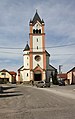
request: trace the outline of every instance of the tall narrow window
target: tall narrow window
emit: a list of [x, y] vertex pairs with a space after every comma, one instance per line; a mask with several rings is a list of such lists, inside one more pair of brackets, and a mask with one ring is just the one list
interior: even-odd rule
[[37, 41], [38, 43], [38, 39], [37, 37]]
[[41, 29], [39, 29], [39, 34], [41, 34]]
[[37, 48], [38, 50], [38, 45]]
[[34, 35], [36, 31], [35, 30], [34, 28], [33, 31]]
[[28, 74], [27, 72], [27, 76], [28, 78]]
[[38, 29], [36, 29], [36, 34], [38, 34]]

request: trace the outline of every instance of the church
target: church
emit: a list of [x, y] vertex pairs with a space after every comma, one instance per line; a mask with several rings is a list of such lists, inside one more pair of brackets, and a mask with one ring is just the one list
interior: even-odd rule
[[57, 71], [58, 70], [51, 65], [49, 63], [50, 54], [46, 51], [45, 46], [45, 32], [44, 30], [45, 24], [43, 19], [41, 19], [36, 9], [36, 12], [32, 20], [30, 20], [29, 25], [30, 29], [29, 36], [29, 43], [31, 44], [28, 44], [28, 41], [23, 51], [23, 64], [24, 62], [23, 66], [20, 66], [22, 67], [18, 69], [18, 81], [21, 82], [39, 81], [44, 80], [50, 80], [48, 79], [52, 77], [52, 74], [54, 77]]

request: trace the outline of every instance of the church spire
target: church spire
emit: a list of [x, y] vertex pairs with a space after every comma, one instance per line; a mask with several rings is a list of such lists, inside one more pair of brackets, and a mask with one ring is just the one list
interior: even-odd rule
[[26, 46], [23, 51], [31, 50], [30, 49], [30, 48], [28, 44], [28, 40]]
[[36, 12], [34, 16], [32, 22], [30, 19], [30, 23], [31, 23], [35, 24], [38, 20], [41, 24], [44, 23], [43, 19], [42, 21], [37, 11], [37, 10], [36, 8]]

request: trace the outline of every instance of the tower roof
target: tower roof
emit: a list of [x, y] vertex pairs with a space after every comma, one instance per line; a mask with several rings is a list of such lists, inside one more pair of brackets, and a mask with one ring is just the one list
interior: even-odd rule
[[28, 44], [27, 42], [27, 44], [23, 51], [31, 50], [30, 49], [30, 48]]
[[37, 22], [38, 20], [41, 24], [44, 23], [43, 18], [42, 21], [39, 15], [38, 14], [36, 9], [36, 12], [33, 18], [33, 20], [30, 20], [30, 23], [34, 23], [33, 24]]

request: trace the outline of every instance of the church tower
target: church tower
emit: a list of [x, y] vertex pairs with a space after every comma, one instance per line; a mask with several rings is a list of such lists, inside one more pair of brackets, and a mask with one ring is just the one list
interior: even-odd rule
[[30, 34], [29, 32], [30, 40], [30, 67], [31, 73], [33, 69], [34, 75], [33, 73], [33, 78], [35, 81], [38, 80], [45, 80], [45, 76], [46, 66], [46, 59], [45, 44], [45, 40], [44, 25], [45, 25], [43, 19], [42, 21], [38, 14], [36, 10], [36, 12], [32, 20], [30, 20], [30, 25], [29, 23], [30, 29]]

